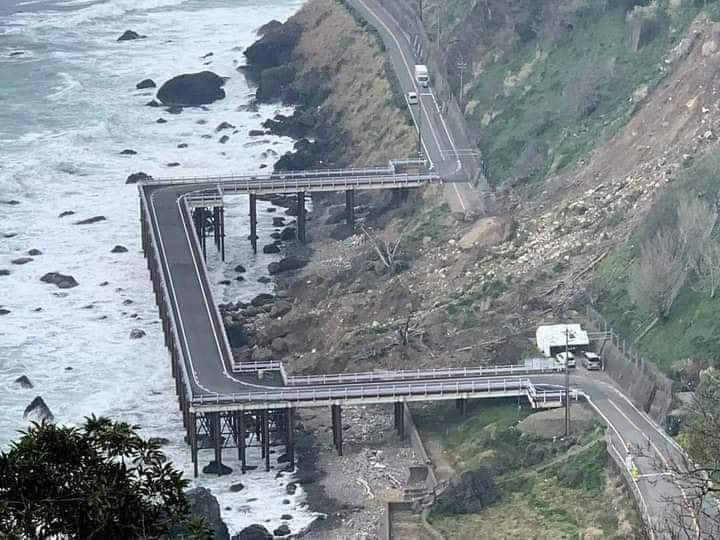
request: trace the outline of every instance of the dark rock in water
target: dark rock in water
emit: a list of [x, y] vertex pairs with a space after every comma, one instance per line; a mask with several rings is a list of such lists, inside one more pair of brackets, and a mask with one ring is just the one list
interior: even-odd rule
[[210, 71], [205, 71], [197, 73], [180, 75], [171, 79], [163, 84], [157, 95], [159, 100], [167, 105], [188, 106], [196, 106], [211, 103], [225, 97], [225, 92], [222, 87], [225, 83], [225, 79]]
[[111, 249], [111, 253], [124, 253], [128, 251], [128, 249], [124, 246], [120, 245], [116, 245]]
[[18, 235], [17, 234], [17, 233], [3, 233], [3, 237], [6, 238], [12, 238]]
[[241, 530], [237, 535], [233, 537], [233, 540], [273, 540], [273, 535], [263, 526], [259, 524], [253, 524]]
[[242, 276], [238, 276], [234, 278], [236, 279], [234, 280], [239, 281], [243, 281], [246, 279]]
[[127, 306], [132, 305], [134, 302], [130, 299], [125, 299], [122, 303], [122, 305]]
[[178, 115], [176, 114], [181, 114], [183, 110], [183, 107], [177, 106], [173, 106], [166, 109], [166, 110], [169, 114], [173, 114]]
[[168, 122], [166, 119], [162, 118], [158, 118], [156, 121], [157, 124], [164, 124]]
[[38, 249], [33, 248], [28, 251], [28, 255], [33, 256], [37, 256], [42, 255], [42, 252]]
[[135, 328], [136, 329], [132, 329], [129, 335], [130, 340], [131, 339], [139, 339], [145, 336], [146, 334], [144, 330]]
[[3, 204], [12, 206], [19, 205], [20, 203], [20, 201], [13, 199], [9, 200], [0, 200], [0, 204]]
[[126, 180], [125, 184], [133, 184], [144, 181], [152, 180], [152, 176], [149, 175], [143, 172], [138, 172], [129, 175]]
[[108, 281], [104, 281], [99, 284], [99, 286], [104, 287], [110, 284], [109, 283]]
[[290, 520], [294, 518], [291, 515], [287, 514], [283, 514], [282, 516], [281, 514], [281, 519], [286, 520]]
[[170, 440], [166, 438], [160, 437], [152, 437], [148, 439], [149, 444], [150, 443], [155, 444], [159, 446], [165, 446], [169, 444], [170, 444]]
[[235, 271], [239, 273], [243, 273], [246, 272], [246, 268], [242, 265], [237, 265], [234, 269]]
[[224, 280], [220, 280], [218, 283], [218, 284], [223, 285], [230, 285], [231, 283], [231, 281], [226, 279]]
[[267, 133], [263, 130], [261, 130], [253, 129], [248, 132], [248, 135], [252, 137], [261, 136], [263, 136]]
[[281, 249], [276, 245], [274, 244], [264, 245], [262, 252], [266, 254], [270, 254], [279, 253]]
[[23, 418], [30, 421], [39, 422], [45, 421], [50, 422], [54, 422], [54, 416], [44, 401], [39, 395], [25, 408]]
[[229, 489], [232, 492], [238, 492], [244, 489], [245, 486], [241, 483], [235, 483], [237, 484], [232, 484]]
[[265, 293], [261, 293], [256, 296], [251, 302], [252, 306], [259, 307], [273, 303], [275, 301], [275, 297], [271, 294]]
[[484, 466], [473, 470], [466, 471], [457, 476], [451, 478], [446, 488], [437, 496], [433, 505], [433, 510], [445, 514], [476, 514], [500, 499], [500, 494], [491, 471]]
[[266, 164], [260, 164], [259, 169], [264, 169], [268, 167], [268, 165]]
[[0, 316], [2, 316], [7, 315], [11, 313], [11, 311], [5, 308], [0, 308]]
[[286, 493], [289, 495], [294, 495], [297, 489], [297, 485], [295, 482], [291, 482], [287, 484], [286, 489]]
[[73, 277], [69, 275], [64, 275], [58, 272], [51, 272], [44, 275], [39, 279], [43, 282], [56, 285], [58, 288], [65, 289], [71, 288], [75, 287], [79, 285], [77, 281]]
[[138, 153], [134, 150], [130, 149], [125, 149], [120, 152], [121, 155], [135, 155]]
[[177, 145], [177, 148], [181, 149], [188, 148], [188, 144], [186, 143], [181, 143]]
[[256, 280], [260, 283], [266, 284], [271, 282], [273, 280], [269, 277], [267, 276], [263, 276], [259, 278]]
[[75, 212], [71, 210], [67, 210], [69, 211], [64, 211], [60, 213], [58, 217], [63, 218], [61, 217], [65, 217], [76, 214], [75, 213]]
[[282, 454], [277, 458], [278, 463], [284, 463], [289, 462], [289, 456], [286, 454]]
[[277, 211], [277, 208], [273, 207], [270, 207], [266, 209], [266, 212], [271, 213], [273, 213]]
[[140, 82], [136, 84], [136, 89], [141, 89], [154, 88], [156, 87], [156, 83], [151, 79], [145, 79]]
[[239, 112], [249, 112], [256, 113], [259, 111], [259, 107], [258, 103], [254, 100], [250, 102], [250, 103], [238, 106], [236, 110]]
[[281, 239], [280, 238], [280, 233], [278, 232], [274, 232], [270, 234], [270, 238], [277, 240]]
[[73, 371], [73, 367], [69, 366], [67, 366], [66, 368], [65, 366], [65, 371]]
[[9, 56], [11, 57], [15, 57], [20, 56], [26, 53], [23, 52], [25, 51], [13, 51], [15, 52], [11, 52]]
[[205, 134], [201, 136], [201, 138], [206, 139], [211, 139], [212, 137], [213, 136], [209, 134]]
[[291, 241], [295, 239], [296, 235], [296, 229], [292, 227], [287, 227], [281, 232], [280, 236], [280, 240], [285, 241]]
[[292, 502], [288, 499], [283, 499], [282, 502], [282, 504], [287, 505], [291, 503]]
[[0, 269], [0, 276], [7, 276], [11, 274], [10, 270], [6, 269]]
[[206, 59], [213, 56], [215, 54], [212, 52], [210, 52], [200, 57], [202, 59]]
[[23, 265], [33, 261], [34, 259], [31, 257], [21, 257], [10, 261], [12, 264], [19, 265]]
[[215, 130], [217, 132], [219, 132], [226, 129], [233, 129], [236, 127], [235, 126], [227, 122], [223, 122], [217, 126]]
[[276, 537], [277, 536], [281, 537], [290, 535], [291, 531], [288, 525], [284, 524], [274, 530], [273, 533]]
[[180, 163], [178, 162], [171, 162], [166, 164], [167, 167], [179, 167], [180, 165]]
[[219, 143], [224, 144], [228, 141], [229, 141], [230, 137], [228, 135], [224, 135], [219, 139]]
[[126, 30], [117, 40], [118, 41], [124, 41], [141, 39], [146, 37], [148, 36], [141, 35], [134, 31], [130, 30]]
[[24, 389], [28, 389], [33, 388], [33, 385], [27, 376], [23, 375], [15, 379], [14, 383]]
[[99, 215], [101, 216], [96, 216], [75, 222], [76, 225], [85, 225], [92, 224], [104, 221], [107, 219], [105, 216]]
[[283, 25], [280, 21], [273, 19], [256, 30], [256, 35], [263, 36], [269, 32], [276, 29], [281, 27]]
[[[186, 496], [190, 504], [190, 513], [192, 517], [204, 518], [209, 525], [213, 533], [211, 537], [215, 540], [230, 540], [228, 528], [221, 518], [220, 506], [216, 498], [211, 491], [203, 487], [198, 487], [186, 492]], [[186, 539], [191, 537], [190, 532], [185, 526], [180, 525], [174, 527], [170, 530], [169, 537], [172, 540], [177, 540]]]
[[196, 121], [196, 124], [201, 125], [205, 125], [207, 124], [207, 120], [203, 119], [200, 119]]
[[232, 469], [229, 467], [221, 463], [219, 465], [216, 461], [212, 461], [202, 469], [203, 473], [207, 474], [220, 475], [227, 475], [232, 473]]
[[146, 106], [153, 107], [160, 107], [161, 105], [161, 103], [154, 99], [146, 103]]
[[260, 39], [244, 51], [250, 71], [256, 73], [266, 69], [286, 64], [290, 61], [292, 52], [302, 33], [302, 28], [300, 24], [293, 22], [279, 25], [266, 25], [264, 33]]

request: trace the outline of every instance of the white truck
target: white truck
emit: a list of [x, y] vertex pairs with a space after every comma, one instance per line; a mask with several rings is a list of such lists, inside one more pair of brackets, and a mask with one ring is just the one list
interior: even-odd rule
[[537, 347], [541, 350], [545, 357], [551, 357], [566, 350], [566, 344], [569, 351], [585, 351], [589, 346], [589, 340], [587, 332], [583, 330], [579, 324], [557, 324], [549, 325], [539, 326], [536, 332], [536, 337]]
[[427, 66], [418, 63], [415, 67], [415, 78], [418, 84], [422, 87], [427, 88], [429, 85], [429, 74]]

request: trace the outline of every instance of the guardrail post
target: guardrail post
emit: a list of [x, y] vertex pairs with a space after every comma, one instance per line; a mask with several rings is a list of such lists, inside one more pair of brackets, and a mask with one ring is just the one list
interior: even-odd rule
[[256, 194], [252, 193], [249, 196], [250, 229], [250, 239], [252, 248], [254, 253], [257, 253], [257, 221]]
[[298, 239], [302, 244], [306, 243], [306, 220], [304, 198], [305, 200], [305, 194], [302, 190], [297, 193], [297, 231]]

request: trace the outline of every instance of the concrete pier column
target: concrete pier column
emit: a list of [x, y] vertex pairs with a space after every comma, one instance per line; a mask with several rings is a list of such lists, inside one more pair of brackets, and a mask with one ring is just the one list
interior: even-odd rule
[[465, 398], [458, 398], [456, 401], [456, 408], [459, 412], [460, 416], [466, 416], [467, 414], [467, 399]]
[[305, 192], [297, 192], [297, 232], [298, 240], [302, 243], [306, 243], [306, 223], [305, 206], [304, 202], [305, 198]]
[[405, 438], [405, 429], [404, 404], [401, 402], [395, 402], [394, 405], [394, 411], [395, 427], [398, 434], [401, 440]]
[[191, 457], [192, 458], [194, 477], [197, 478], [198, 476], [198, 455], [197, 434], [197, 430], [196, 413], [191, 412], [189, 413], [190, 421], [189, 431], [190, 435]]
[[238, 444], [238, 458], [241, 462], [241, 472], [244, 474], [246, 471], [246, 436], [245, 415], [245, 411], [239, 411], [238, 429], [239, 433]]
[[294, 408], [291, 407], [287, 409], [286, 416], [286, 454], [288, 457], [289, 468], [294, 468], [295, 459], [294, 458], [294, 430], [295, 420], [294, 422], [295, 412]]
[[392, 194], [392, 201], [391, 203], [392, 207], [397, 208], [401, 205], [401, 197], [402, 197], [400, 188], [394, 188], [391, 190]]
[[343, 435], [342, 430], [342, 413], [340, 405], [331, 405], [331, 409], [333, 433], [334, 444], [339, 456], [343, 456], [343, 443], [342, 439]]
[[355, 229], [354, 193], [354, 190], [346, 190], [346, 221], [351, 230]]
[[270, 471], [270, 447], [269, 424], [268, 411], [266, 409], [262, 411], [262, 419], [263, 439], [262, 443], [263, 447], [263, 454], [265, 459], [265, 463], [266, 471]]
[[254, 253], [257, 253], [257, 209], [256, 202], [257, 196], [251, 193], [249, 196], [250, 218], [250, 237], [252, 248]]
[[221, 426], [221, 417], [219, 412], [215, 412], [213, 413], [208, 413], [210, 416], [210, 422], [215, 454], [215, 460], [217, 467], [218, 476], [221, 476], [222, 453], [222, 440], [220, 424]]

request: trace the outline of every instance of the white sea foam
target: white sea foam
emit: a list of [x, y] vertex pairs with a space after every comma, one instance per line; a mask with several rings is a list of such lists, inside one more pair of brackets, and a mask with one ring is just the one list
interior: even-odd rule
[[[243, 57], [233, 48], [248, 45], [255, 39], [254, 30], [272, 18], [284, 19], [300, 5], [300, 0], [185, 1], [163, 0], [114, 0], [75, 10], [15, 14], [5, 21], [12, 34], [3, 36], [3, 50], [26, 50], [26, 60], [0, 58], [0, 77], [9, 73], [0, 115], [0, 200], [18, 199], [18, 206], [0, 205], [0, 268], [11, 269], [11, 276], [0, 277], [0, 304], [12, 312], [0, 319], [0, 446], [6, 445], [25, 424], [21, 413], [34, 396], [41, 394], [59, 422], [76, 423], [89, 413], [108, 415], [142, 425], [144, 435], [166, 437], [172, 442], [165, 449], [179, 468], [192, 473], [154, 299], [139, 243], [138, 202], [136, 187], [123, 184], [128, 173], [143, 171], [157, 176], [218, 174], [250, 169], [272, 162], [259, 156], [270, 147], [282, 154], [290, 148], [290, 140], [274, 138], [266, 145], [246, 147], [248, 131], [276, 112], [276, 106], [262, 106], [259, 115], [235, 110], [250, 94], [243, 77], [234, 70]], [[198, 480], [219, 495], [224, 518], [234, 532], [253, 522], [266, 522], [270, 529], [279, 525], [284, 512], [295, 517], [289, 524], [294, 531], [307, 525], [314, 516], [303, 504], [303, 493], [288, 497], [275, 473], [256, 472], [219, 478], [203, 476]], [[247, 200], [238, 197], [227, 200], [227, 262], [224, 266], [211, 248], [208, 263], [218, 301], [247, 299], [271, 287], [256, 282], [276, 255], [252, 255], [247, 237]], [[144, 106], [154, 91], [135, 91], [135, 83], [149, 76], [159, 84], [176, 74], [204, 69], [231, 77], [226, 86], [227, 98], [209, 106], [207, 111], [187, 108], [180, 116]], [[63, 291], [38, 279], [49, 270], [72, 274], [81, 285]], [[261, 202], [258, 211], [260, 243], [271, 242], [272, 216]], [[149, 37], [143, 41], [116, 43], [117, 35], [129, 27]], [[9, 263], [33, 247], [44, 252], [22, 267]], [[19, 375], [27, 375], [36, 388], [24, 391], [11, 383]], [[82, 227], [74, 221], [101, 214], [107, 221]], [[240, 131], [215, 133], [215, 127], [226, 120]], [[245, 282], [234, 281], [236, 264], [247, 266]], [[127, 338], [132, 328], [142, 328], [148, 334], [138, 341]], [[230, 484], [241, 481], [246, 487], [240, 493], [229, 493]], [[110, 254], [115, 243], [129, 247], [129, 253]], [[120, 156], [124, 147], [139, 151], [137, 156]], [[213, 459], [209, 451], [201, 451], [201, 464]], [[222, 133], [231, 136], [226, 145], [217, 142]], [[181, 162], [181, 168], [167, 168], [169, 162]], [[231, 286], [217, 285], [222, 279], [231, 279]], [[167, 124], [154, 123], [159, 116], [168, 120]], [[66, 209], [76, 214], [58, 218]]]

